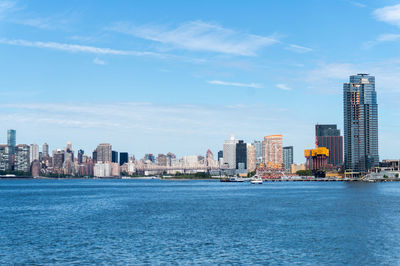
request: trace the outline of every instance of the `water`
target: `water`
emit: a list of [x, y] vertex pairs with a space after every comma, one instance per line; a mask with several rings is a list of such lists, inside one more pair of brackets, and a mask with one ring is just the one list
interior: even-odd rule
[[348, 183], [288, 182], [253, 185], [245, 183], [224, 183], [209, 181], [110, 180], [0, 180], [0, 264], [159, 264], [296, 264], [400, 264], [400, 183]]

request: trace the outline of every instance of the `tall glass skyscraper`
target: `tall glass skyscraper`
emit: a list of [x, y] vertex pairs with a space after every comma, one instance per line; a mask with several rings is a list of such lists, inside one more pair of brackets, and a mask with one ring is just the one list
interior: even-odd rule
[[10, 154], [15, 154], [16, 138], [16, 130], [12, 129], [9, 129], [7, 132], [7, 145], [9, 146]]
[[338, 167], [338, 166], [342, 166], [343, 162], [343, 138], [340, 134], [340, 130], [337, 129], [337, 125], [322, 125], [318, 124], [315, 126], [316, 140], [316, 147], [326, 147], [329, 151], [328, 164]]
[[343, 90], [344, 112], [344, 157], [346, 169], [351, 169], [357, 172], [364, 173], [375, 166], [379, 166], [378, 143], [378, 111], [377, 98], [375, 88], [375, 77], [367, 74], [357, 74], [350, 77], [350, 83], [344, 83]]

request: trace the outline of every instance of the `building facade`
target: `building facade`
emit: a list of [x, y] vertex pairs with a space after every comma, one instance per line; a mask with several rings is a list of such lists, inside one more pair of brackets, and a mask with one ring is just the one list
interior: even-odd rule
[[236, 157], [235, 159], [236, 163], [236, 169], [245, 170], [247, 169], [247, 145], [243, 140], [239, 140], [236, 144], [236, 149], [235, 153]]
[[42, 146], [42, 156], [45, 157], [49, 156], [49, 145], [46, 143], [45, 142]]
[[263, 162], [265, 166], [265, 167], [270, 168], [278, 169], [283, 167], [283, 158], [282, 139], [282, 135], [272, 135], [264, 137], [264, 140], [262, 144], [263, 152]]
[[111, 161], [114, 163], [118, 163], [118, 152], [116, 151], [112, 151], [112, 156]]
[[20, 144], [15, 146], [15, 161], [14, 163], [15, 171], [28, 172], [30, 171], [30, 146], [25, 144]]
[[254, 146], [255, 146], [256, 150], [256, 154], [257, 162], [260, 163], [262, 162], [263, 155], [262, 142], [260, 141], [255, 141], [251, 144]]
[[287, 147], [283, 147], [283, 168], [288, 172], [292, 171], [291, 170], [291, 166], [293, 163], [293, 146], [285, 146]]
[[6, 145], [0, 145], [0, 171], [7, 171], [11, 170], [11, 159], [10, 146]]
[[101, 143], [103, 144], [99, 144], [96, 149], [97, 153], [97, 162], [112, 162], [112, 148], [111, 144], [105, 143]]
[[255, 171], [256, 167], [257, 159], [256, 152], [256, 148], [255, 146], [251, 144], [247, 144], [247, 166], [248, 172], [252, 172]]
[[345, 168], [355, 172], [364, 173], [374, 167], [379, 165], [378, 140], [378, 110], [377, 97], [375, 89], [375, 77], [367, 74], [357, 74], [350, 77], [350, 82], [344, 83], [343, 87], [344, 125], [344, 154]]
[[39, 162], [39, 146], [36, 144], [31, 144], [30, 147], [30, 165], [34, 160], [38, 160]]
[[12, 129], [9, 129], [7, 132], [7, 144], [10, 148], [10, 154], [13, 155], [15, 154], [16, 138], [16, 130]]
[[128, 153], [126, 152], [120, 152], [119, 157], [120, 157], [119, 160], [120, 158], [119, 163], [120, 165], [124, 165], [123, 164], [128, 162]]
[[343, 138], [340, 134], [340, 130], [337, 129], [337, 125], [318, 125], [318, 123], [315, 127], [316, 139], [316, 147], [326, 147], [329, 151], [328, 164], [337, 167], [341, 166], [343, 163]]
[[231, 169], [235, 169], [236, 167], [236, 146], [237, 140], [235, 140], [233, 136], [228, 140], [225, 140], [225, 142], [223, 145], [223, 167], [226, 168]]

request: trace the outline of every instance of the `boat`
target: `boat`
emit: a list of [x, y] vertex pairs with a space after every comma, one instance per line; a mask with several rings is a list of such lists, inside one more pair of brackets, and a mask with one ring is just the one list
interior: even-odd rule
[[250, 183], [253, 184], [262, 184], [263, 182], [262, 178], [258, 176], [254, 176], [254, 177], [250, 179]]

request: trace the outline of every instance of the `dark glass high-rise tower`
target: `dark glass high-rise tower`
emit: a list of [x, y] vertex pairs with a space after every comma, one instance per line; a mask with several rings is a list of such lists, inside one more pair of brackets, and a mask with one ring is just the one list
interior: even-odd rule
[[379, 166], [378, 143], [378, 111], [377, 98], [375, 88], [375, 77], [367, 74], [357, 74], [350, 77], [350, 83], [344, 83], [343, 90], [344, 112], [344, 156], [346, 169], [351, 169], [357, 172], [364, 173], [375, 166]]
[[340, 134], [340, 130], [337, 129], [337, 125], [322, 125], [318, 124], [315, 126], [316, 138], [316, 143], [318, 147], [326, 147], [329, 151], [328, 164], [332, 165], [337, 167], [343, 165], [343, 138]]
[[10, 150], [10, 154], [14, 154], [15, 153], [16, 139], [16, 130], [12, 129], [9, 129], [7, 132], [7, 145], [8, 145]]

